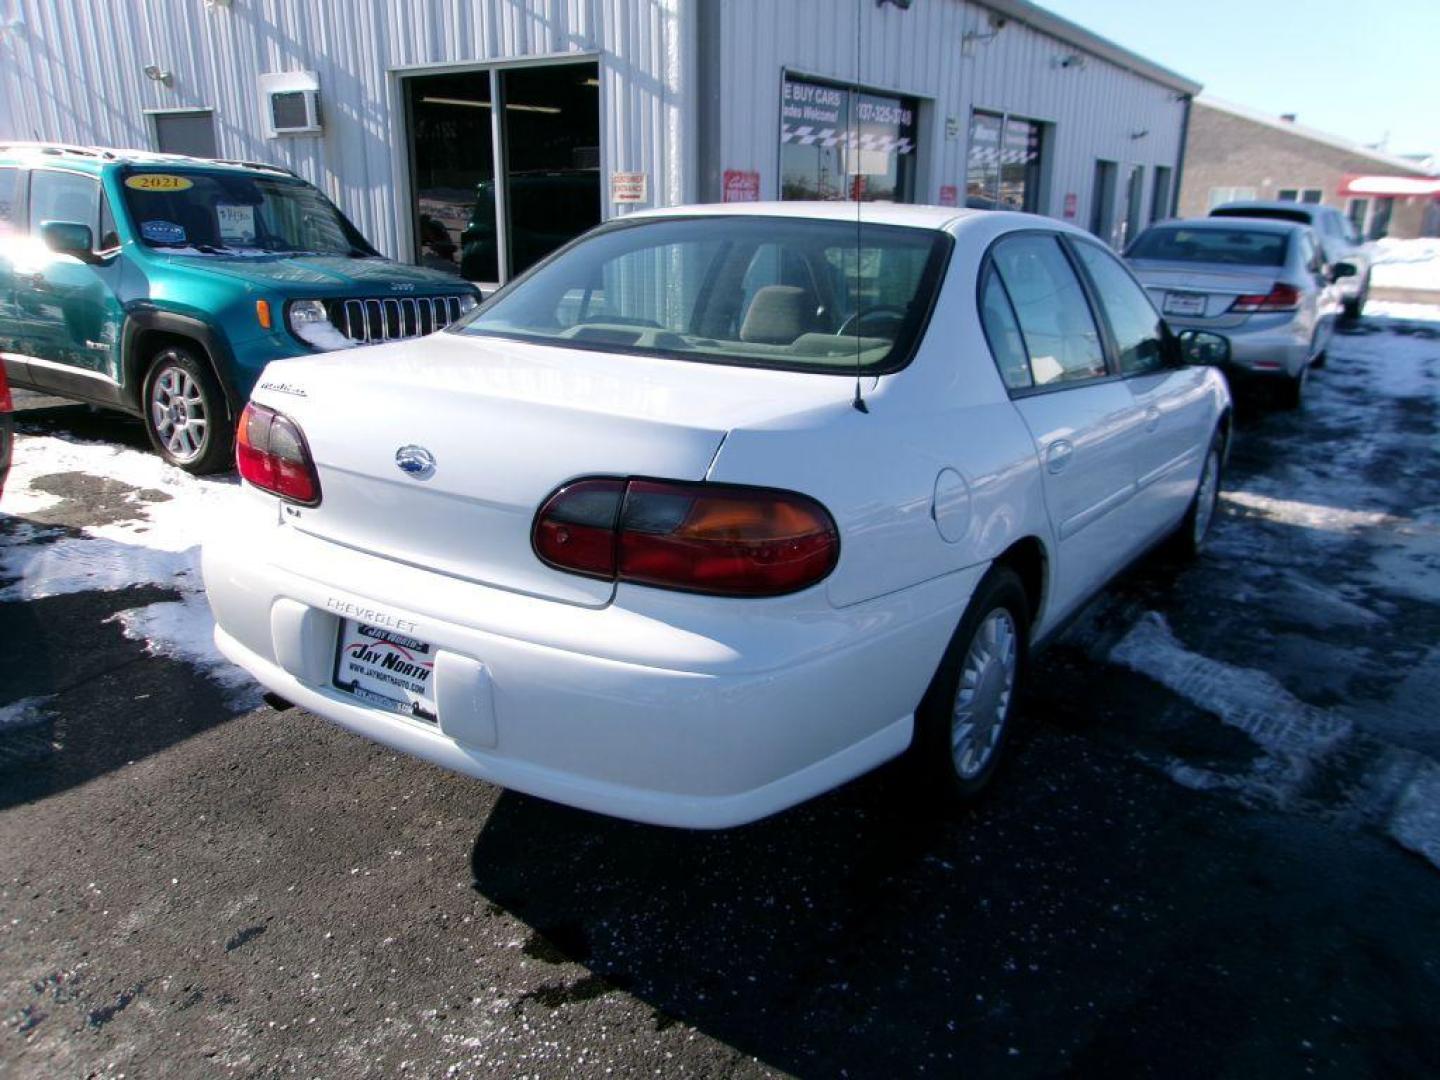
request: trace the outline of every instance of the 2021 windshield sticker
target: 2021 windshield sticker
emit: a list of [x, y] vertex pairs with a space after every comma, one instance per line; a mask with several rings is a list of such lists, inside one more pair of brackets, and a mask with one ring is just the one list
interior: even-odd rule
[[125, 187], [140, 191], [182, 191], [190, 189], [194, 184], [191, 180], [183, 176], [173, 174], [151, 173], [144, 173], [128, 176], [125, 180]]

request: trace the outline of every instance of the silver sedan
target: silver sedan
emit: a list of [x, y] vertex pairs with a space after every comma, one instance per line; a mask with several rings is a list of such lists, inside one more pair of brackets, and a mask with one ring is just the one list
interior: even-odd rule
[[1223, 334], [1231, 343], [1229, 367], [1232, 375], [1270, 382], [1283, 406], [1299, 406], [1309, 370], [1321, 363], [1343, 303], [1337, 280], [1355, 272], [1347, 263], [1327, 264], [1317, 236], [1308, 225], [1256, 219], [1209, 218], [1162, 222], [1141, 233], [1125, 254], [1132, 268], [1174, 330], [1202, 330]]

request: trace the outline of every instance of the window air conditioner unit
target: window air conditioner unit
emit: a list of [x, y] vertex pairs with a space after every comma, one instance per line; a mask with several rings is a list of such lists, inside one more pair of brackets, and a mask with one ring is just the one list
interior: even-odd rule
[[265, 73], [259, 76], [262, 113], [268, 137], [318, 134], [322, 132], [318, 76], [313, 72]]

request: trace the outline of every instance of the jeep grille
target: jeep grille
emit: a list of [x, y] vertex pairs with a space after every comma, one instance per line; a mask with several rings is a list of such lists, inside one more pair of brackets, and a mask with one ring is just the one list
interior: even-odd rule
[[459, 318], [461, 313], [461, 296], [436, 296], [432, 297], [395, 297], [338, 299], [325, 302], [330, 321], [339, 332], [358, 344], [368, 344], [424, 336], [446, 327]]

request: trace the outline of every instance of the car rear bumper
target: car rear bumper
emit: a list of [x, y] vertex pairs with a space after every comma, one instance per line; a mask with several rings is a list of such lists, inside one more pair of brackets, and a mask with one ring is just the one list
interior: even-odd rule
[[[273, 527], [249, 531], [232, 529], [204, 547], [204, 569], [220, 651], [275, 693], [359, 734], [455, 771], [566, 804], [640, 821], [693, 828], [729, 827], [764, 817], [838, 785], [905, 750], [911, 740], [913, 715], [981, 571], [977, 568], [860, 605], [797, 618], [788, 605], [825, 600], [726, 601], [639, 590], [600, 610], [526, 597], [408, 567]], [[341, 613], [361, 610], [406, 623], [406, 634], [435, 645], [435, 723], [369, 706], [332, 684]], [[339, 586], [341, 582], [366, 583], [361, 592]]]
[[1168, 319], [1171, 328], [1177, 331], [1191, 329], [1217, 333], [1229, 339], [1231, 353], [1228, 367], [1246, 374], [1264, 377], [1296, 377], [1310, 357], [1311, 340], [1307, 332], [1292, 320], [1271, 315], [1252, 316], [1241, 326], [1225, 329], [1215, 328], [1212, 320], [1198, 320]]

